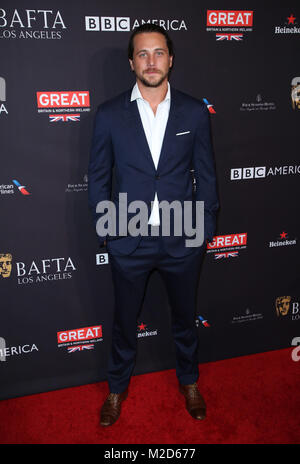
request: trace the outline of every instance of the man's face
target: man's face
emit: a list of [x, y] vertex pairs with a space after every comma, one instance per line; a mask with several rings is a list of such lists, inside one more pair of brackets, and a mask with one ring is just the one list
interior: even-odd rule
[[162, 84], [162, 82], [166, 80], [168, 75], [170, 67], [171, 69], [173, 57], [169, 55], [169, 53], [165, 38], [162, 34], [155, 32], [137, 34], [134, 38], [134, 46], [133, 59], [129, 60], [131, 68], [135, 73], [138, 80], [148, 87], [157, 87]]

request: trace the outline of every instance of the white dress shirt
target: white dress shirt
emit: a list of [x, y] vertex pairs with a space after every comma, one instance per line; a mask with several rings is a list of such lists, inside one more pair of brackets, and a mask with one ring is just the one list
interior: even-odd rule
[[[143, 127], [155, 167], [157, 169], [166, 127], [168, 119], [170, 107], [170, 86], [168, 81], [168, 90], [165, 98], [158, 106], [155, 115], [148, 101], [143, 98], [138, 87], [137, 82], [132, 90], [131, 97], [131, 101], [137, 100], [137, 104]], [[154, 203], [148, 223], [149, 224], [157, 226], [160, 224], [159, 211], [159, 206], [157, 193], [155, 193]]]

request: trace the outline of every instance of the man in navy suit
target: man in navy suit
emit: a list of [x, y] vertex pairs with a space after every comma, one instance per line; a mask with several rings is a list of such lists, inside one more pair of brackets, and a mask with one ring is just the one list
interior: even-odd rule
[[[114, 287], [115, 309], [112, 336], [112, 345], [108, 365], [108, 381], [110, 392], [101, 409], [101, 426], [111, 426], [119, 417], [122, 403], [128, 394], [128, 386], [135, 363], [137, 339], [136, 327], [148, 277], [152, 269], [157, 269], [165, 283], [172, 312], [172, 329], [176, 353], [176, 373], [179, 383], [179, 391], [184, 395], [186, 408], [194, 419], [204, 419], [206, 414], [205, 402], [198, 389], [198, 362], [197, 355], [198, 337], [195, 325], [196, 295], [200, 268], [205, 249], [205, 242], [212, 240], [215, 232], [216, 214], [219, 207], [208, 110], [203, 102], [171, 87], [168, 81], [174, 55], [172, 42], [164, 29], [156, 25], [147, 23], [135, 29], [130, 38], [128, 53], [130, 66], [136, 77], [136, 82], [133, 88], [100, 105], [96, 113], [89, 166], [89, 203], [101, 245], [107, 247], [111, 268]], [[164, 202], [184, 207], [189, 201], [192, 206], [192, 220], [194, 226], [197, 212], [194, 206], [198, 202], [204, 202], [204, 232], [201, 246], [188, 246], [186, 228], [179, 234], [175, 232], [175, 214], [169, 216], [170, 233], [164, 234], [162, 210], [160, 206]], [[139, 201], [148, 208], [147, 220], [137, 232], [131, 232], [129, 225], [135, 224], [133, 211], [129, 208], [125, 215], [122, 203], [125, 197], [127, 204]], [[115, 207], [116, 217], [106, 215], [104, 207], [111, 199]], [[109, 217], [114, 219], [107, 230], [103, 230], [103, 218], [109, 223]], [[112, 179], [114, 179], [114, 190], [112, 193]]]

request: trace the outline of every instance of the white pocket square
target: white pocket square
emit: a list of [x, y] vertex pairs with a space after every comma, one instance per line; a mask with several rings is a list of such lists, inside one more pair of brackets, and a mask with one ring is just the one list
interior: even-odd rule
[[188, 134], [190, 133], [190, 131], [186, 131], [184, 132], [180, 132], [175, 135], [178, 136]]

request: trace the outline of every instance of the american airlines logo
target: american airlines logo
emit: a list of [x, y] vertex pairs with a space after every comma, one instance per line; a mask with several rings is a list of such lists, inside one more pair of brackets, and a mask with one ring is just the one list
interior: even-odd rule
[[21, 185], [17, 180], [13, 180], [14, 184], [16, 185], [20, 192], [21, 193], [24, 195], [30, 195], [30, 194], [24, 185]]
[[203, 102], [206, 104], [208, 111], [212, 114], [216, 114], [216, 112], [214, 108], [213, 104], [209, 103], [209, 101], [205, 98], [203, 98]]
[[205, 327], [210, 327], [210, 325], [207, 320], [200, 315], [198, 315], [196, 321], [196, 327], [199, 327], [201, 325]]
[[30, 193], [25, 185], [23, 185], [17, 180], [15, 179], [11, 181], [14, 183], [12, 184], [0, 184], [0, 195], [10, 195], [15, 193], [14, 185], [13, 184], [15, 184], [21, 194], [27, 196], [25, 195], [30, 195]]

